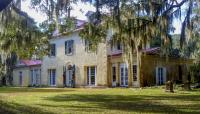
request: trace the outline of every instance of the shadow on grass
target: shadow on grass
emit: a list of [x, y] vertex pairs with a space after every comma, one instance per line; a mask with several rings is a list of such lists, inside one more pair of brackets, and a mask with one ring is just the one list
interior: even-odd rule
[[9, 87], [2, 87], [1, 89], [0, 87], [0, 92], [5, 93], [16, 93], [31, 92], [52, 92], [50, 93], [55, 92], [65, 92], [76, 91], [72, 89], [57, 88], [31, 88], [23, 87], [25, 88], [21, 87], [11, 87], [13, 88]]
[[[182, 95], [176, 96], [157, 96], [137, 95], [124, 95], [126, 96], [120, 95], [112, 95], [92, 94], [94, 95], [88, 94], [81, 94], [83, 95], [77, 94], [64, 94], [66, 95], [61, 95], [53, 97], [43, 99], [58, 102], [81, 102], [86, 105], [69, 105], [71, 104], [63, 105], [56, 105], [50, 104], [52, 105], [38, 104], [42, 106], [52, 107], [56, 107], [69, 108], [69, 110], [73, 110], [75, 111], [80, 110], [85, 112], [94, 111], [103, 111], [103, 109], [112, 110], [118, 110], [128, 112], [133, 112], [154, 113], [186, 113], [190, 112], [195, 113], [200, 113], [200, 108], [199, 110], [200, 104], [200, 96], [194, 95], [180, 96]], [[176, 100], [180, 100], [178, 104], [164, 104], [161, 100], [171, 101]], [[196, 102], [189, 105], [183, 104], [182, 101], [189, 101]], [[88, 102], [89, 106], [86, 106]]]
[[0, 101], [0, 114], [55, 114], [51, 112], [46, 111], [48, 110], [43, 110], [39, 108], [29, 106], [25, 105], [23, 105], [11, 102], [10, 103], [2, 101]]

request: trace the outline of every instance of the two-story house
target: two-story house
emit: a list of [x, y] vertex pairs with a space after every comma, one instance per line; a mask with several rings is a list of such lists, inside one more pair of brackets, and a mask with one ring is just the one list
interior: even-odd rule
[[[51, 50], [49, 56], [44, 57], [42, 67], [42, 71], [41, 84], [55, 87], [102, 87], [100, 86], [109, 87], [114, 87], [118, 86], [125, 87], [138, 87], [145, 86], [160, 85], [164, 84], [167, 80], [178, 81], [176, 80], [182, 81], [186, 74], [183, 68], [183, 64], [188, 64], [193, 62], [190, 60], [184, 59], [174, 55], [169, 55], [169, 57], [161, 57], [160, 55], [161, 49], [158, 47], [151, 48], [148, 44], [145, 48], [141, 50], [142, 55], [141, 60], [141, 67], [139, 70], [138, 68], [136, 56], [137, 55], [133, 56], [133, 64], [130, 64], [127, 60], [123, 58], [123, 47], [119, 42], [111, 48], [110, 44], [108, 42], [99, 44], [96, 52], [90, 52], [90, 43], [87, 41], [82, 39], [79, 35], [80, 30], [84, 28], [79, 28], [68, 34], [57, 35], [50, 40]], [[107, 37], [110, 38], [110, 32]], [[137, 73], [140, 72], [140, 75]]]
[[97, 52], [91, 52], [90, 49], [90, 43], [87, 41], [80, 38], [79, 33], [80, 29], [77, 29], [72, 33], [68, 35], [63, 35], [57, 36], [53, 38], [50, 40], [51, 50], [49, 56], [44, 57], [42, 67], [42, 84], [45, 84], [51, 86], [70, 87], [77, 86], [75, 87], [88, 86], [108, 86], [107, 81], [108, 81], [107, 74], [107, 60], [108, 62], [107, 53], [107, 45], [103, 43], [99, 44]]

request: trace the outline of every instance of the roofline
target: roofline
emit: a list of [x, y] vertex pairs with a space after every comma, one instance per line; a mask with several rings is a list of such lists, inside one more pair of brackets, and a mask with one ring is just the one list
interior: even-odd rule
[[37, 66], [41, 66], [43, 64], [38, 64], [36, 65], [32, 65], [26, 66], [28, 65], [19, 66], [15, 66], [15, 68], [13, 69], [22, 68], [28, 68]]
[[84, 27], [83, 27], [70, 31], [61, 33], [58, 35], [52, 37], [49, 39], [55, 39], [62, 36], [68, 36], [68, 35], [76, 32], [80, 32], [79, 31], [84, 29]]

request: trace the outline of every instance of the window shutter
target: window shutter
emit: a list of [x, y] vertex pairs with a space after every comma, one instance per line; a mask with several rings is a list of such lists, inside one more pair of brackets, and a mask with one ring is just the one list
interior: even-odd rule
[[71, 51], [72, 55], [74, 51], [74, 42], [75, 41], [71, 40]]
[[158, 85], [159, 84], [158, 73], [158, 67], [156, 67], [156, 84]]
[[67, 45], [67, 41], [65, 41], [65, 54], [67, 54], [67, 49], [68, 51]]

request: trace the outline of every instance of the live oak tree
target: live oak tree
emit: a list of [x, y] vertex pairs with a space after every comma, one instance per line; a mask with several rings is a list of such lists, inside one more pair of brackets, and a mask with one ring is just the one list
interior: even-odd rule
[[[170, 48], [171, 40], [170, 41], [171, 36], [170, 33], [174, 31], [173, 22], [175, 18], [180, 18], [184, 17], [181, 34], [180, 41], [181, 47], [188, 44], [186, 43], [186, 37], [187, 33], [185, 32], [187, 28], [191, 30], [190, 27], [191, 20], [190, 18], [192, 13], [191, 10], [196, 2], [196, 0], [184, 0], [180, 1], [176, 0], [95, 0], [96, 11], [92, 21], [84, 27], [90, 27], [88, 31], [84, 30], [79, 33], [85, 38], [92, 37], [92, 35], [96, 33], [97, 28], [107, 28], [107, 30], [111, 30], [113, 33], [112, 38], [112, 42], [115, 43], [119, 41], [123, 43], [124, 49], [129, 62], [131, 67], [133, 54], [136, 52], [137, 58], [138, 72], [139, 78], [143, 78], [143, 75], [141, 73], [141, 50], [145, 45], [148, 41], [155, 40], [152, 38], [157, 38], [157, 37], [161, 38], [161, 43], [162, 55], [167, 57], [170, 52]], [[96, 38], [89, 38], [94, 42], [99, 41], [103, 41], [98, 39], [96, 35]], [[183, 6], [187, 8], [184, 14], [182, 8]], [[143, 82], [140, 82], [141, 86], [143, 86]], [[103, 37], [101, 36], [98, 38], [100, 39]], [[105, 8], [107, 9], [105, 13]], [[99, 43], [94, 43], [97, 44]]]
[[0, 67], [4, 69], [4, 75], [6, 75], [8, 83], [12, 85], [12, 71], [17, 60], [18, 59], [29, 59], [34, 55], [35, 55], [39, 58], [46, 54], [47, 49], [45, 45], [48, 44], [48, 40], [44, 37], [43, 38], [44, 35], [38, 28], [35, 23], [33, 19], [29, 17], [26, 13], [21, 11], [20, 8], [17, 3], [20, 3], [20, 0], [19, 0], [15, 2], [14, 1], [10, 3], [7, 7], [0, 12], [1, 19], [0, 17], [1, 24], [0, 22], [1, 29], [0, 27], [0, 54], [5, 57], [4, 58]]

